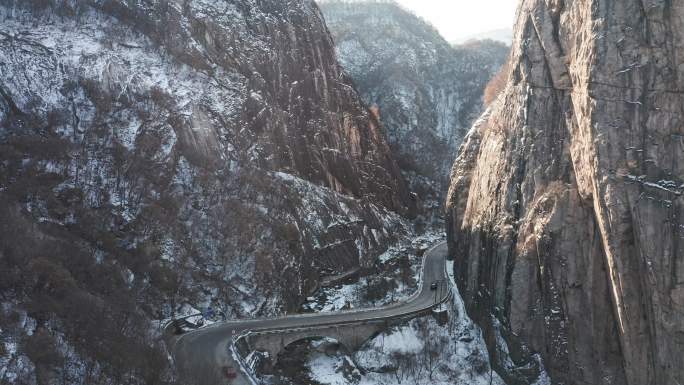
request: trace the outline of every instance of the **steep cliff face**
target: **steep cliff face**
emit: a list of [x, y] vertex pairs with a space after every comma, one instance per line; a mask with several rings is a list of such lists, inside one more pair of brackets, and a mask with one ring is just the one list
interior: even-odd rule
[[[381, 124], [367, 110], [337, 63], [333, 45], [316, 5], [311, 1], [255, 1], [251, 0], [162, 2], [154, 1], [4, 1], [0, 1], [0, 283], [2, 294], [0, 330], [13, 338], [0, 342], [3, 381], [8, 378], [46, 383], [130, 378], [129, 382], [164, 381], [165, 355], [154, 355], [150, 321], [164, 319], [192, 307], [215, 306], [229, 317], [268, 315], [296, 307], [317, 286], [323, 272], [334, 274], [365, 265], [386, 249], [389, 242], [406, 234], [404, 216], [412, 214], [414, 202], [392, 157]], [[56, 346], [47, 357], [29, 346]]]
[[448, 188], [448, 177], [457, 149], [471, 124], [482, 111], [482, 95], [486, 84], [503, 63], [509, 50], [504, 44], [491, 41], [474, 42], [460, 46], [451, 46], [433, 26], [393, 2], [371, 0], [358, 2], [330, 1], [322, 2], [321, 7], [328, 27], [335, 41], [337, 53], [341, 63], [356, 85], [366, 103], [377, 105], [382, 120], [388, 131], [390, 143], [402, 169], [409, 178], [413, 188], [430, 208], [441, 213], [443, 198]]
[[[456, 271], [469, 311], [485, 329], [491, 351], [497, 358], [499, 369], [509, 379], [521, 381], [534, 377], [531, 355], [538, 351], [556, 384], [660, 384], [684, 382], [684, 370], [680, 364], [684, 349], [684, 222], [681, 215], [684, 204], [684, 129], [682, 125], [684, 82], [684, 7], [669, 1], [598, 1], [524, 0], [519, 9], [507, 88], [471, 131], [454, 166], [448, 202], [450, 251], [456, 260]], [[512, 361], [506, 361], [500, 349], [510, 348]]]

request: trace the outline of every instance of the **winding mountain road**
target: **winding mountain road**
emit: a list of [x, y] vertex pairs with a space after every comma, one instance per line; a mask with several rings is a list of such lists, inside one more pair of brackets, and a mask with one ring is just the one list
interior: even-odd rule
[[345, 324], [382, 319], [393, 319], [430, 309], [437, 302], [441, 302], [445, 298], [436, 298], [437, 292], [448, 296], [449, 290], [431, 290], [430, 285], [437, 280], [448, 284], [445, 268], [447, 249], [446, 243], [440, 243], [428, 250], [424, 255], [420, 292], [406, 301], [374, 309], [356, 310], [332, 313], [322, 313], [288, 316], [277, 318], [234, 321], [217, 324], [181, 335], [173, 340], [171, 350], [180, 373], [187, 384], [216, 385], [223, 384], [250, 385], [249, 380], [239, 373], [237, 378], [229, 382], [222, 370], [227, 366], [240, 367], [233, 359], [230, 349], [233, 337], [249, 331], [255, 332], [296, 329], [328, 325]]

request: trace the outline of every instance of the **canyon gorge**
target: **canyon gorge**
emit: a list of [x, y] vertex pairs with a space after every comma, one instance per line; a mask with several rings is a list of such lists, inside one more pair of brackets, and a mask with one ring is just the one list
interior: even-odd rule
[[[0, 385], [214, 384], [200, 373], [183, 373], [175, 345], [204, 331], [232, 324], [408, 306], [424, 292], [447, 296], [427, 312], [386, 324], [355, 350], [323, 334], [286, 344], [276, 358], [256, 349], [217, 367], [225, 384], [340, 385], [652, 385], [684, 383], [684, 219], [684, 5], [670, 0], [519, 0], [511, 46], [488, 39], [451, 44], [431, 23], [391, 0], [0, 0]], [[425, 259], [441, 246], [447, 259], [445, 275], [425, 281]], [[216, 367], [214, 354], [228, 356], [235, 344], [192, 357]], [[179, 319], [190, 320], [170, 339], [169, 332]]]

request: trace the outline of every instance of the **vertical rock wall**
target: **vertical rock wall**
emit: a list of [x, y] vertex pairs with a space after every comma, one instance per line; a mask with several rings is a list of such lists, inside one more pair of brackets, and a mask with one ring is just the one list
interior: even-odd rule
[[[684, 187], [683, 67], [684, 6], [671, 1], [600, 1], [524, 0], [519, 8], [507, 87], [468, 135], [452, 173], [452, 183], [447, 203], [450, 252], [456, 259], [456, 273], [470, 312], [485, 329], [491, 352], [498, 357], [499, 371], [513, 381], [524, 382], [534, 378], [537, 371], [534, 353], [539, 353], [556, 384], [663, 384], [684, 382], [684, 369], [679, 365], [684, 350], [684, 222], [681, 217]], [[502, 340], [506, 340], [513, 362], [507, 362], [501, 353]]]

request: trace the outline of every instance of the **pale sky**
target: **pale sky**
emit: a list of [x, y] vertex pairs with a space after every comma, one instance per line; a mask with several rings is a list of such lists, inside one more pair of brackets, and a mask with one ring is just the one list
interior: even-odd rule
[[515, 20], [515, 14], [519, 0], [395, 0], [400, 4], [433, 24], [448, 41], [455, 41], [481, 33], [504, 28], [512, 29]]

